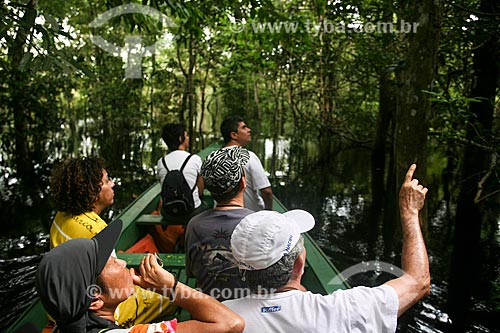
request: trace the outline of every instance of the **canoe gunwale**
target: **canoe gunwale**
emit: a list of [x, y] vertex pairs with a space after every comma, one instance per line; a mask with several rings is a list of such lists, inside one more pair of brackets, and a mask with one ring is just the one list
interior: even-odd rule
[[[155, 182], [124, 209], [116, 218], [123, 221], [122, 235], [115, 248], [118, 256], [124, 259], [134, 267], [143, 255], [139, 253], [128, 254], [119, 252], [125, 250], [146, 234], [145, 228], [135, 224], [136, 220], [142, 215], [152, 213], [157, 207], [161, 190], [159, 182]], [[307, 289], [313, 292], [325, 294], [329, 294], [338, 289], [347, 289], [351, 286], [343, 279], [335, 266], [309, 234], [304, 234], [304, 243], [307, 251], [306, 262], [306, 267], [302, 282]], [[38, 297], [6, 331], [8, 333], [14, 332], [27, 324], [32, 323], [40, 332], [48, 321], [47, 317]], [[165, 268], [180, 272], [183, 277], [190, 285], [194, 285], [194, 279], [186, 279], [184, 267], [184, 254], [177, 254], [159, 253], [166, 264]], [[274, 196], [273, 209], [282, 213], [288, 209]], [[221, 146], [211, 145], [198, 154], [203, 158]]]

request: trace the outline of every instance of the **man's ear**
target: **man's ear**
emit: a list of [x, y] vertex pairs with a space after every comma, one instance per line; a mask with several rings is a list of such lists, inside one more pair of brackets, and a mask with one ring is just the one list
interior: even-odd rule
[[247, 187], [246, 176], [247, 175], [243, 174], [241, 180], [241, 187], [243, 190]]
[[237, 138], [237, 132], [230, 132], [230, 138], [234, 140], [238, 139]]
[[104, 305], [104, 303], [101, 297], [96, 297], [94, 298], [93, 298], [89, 307], [89, 310], [94, 311], [100, 310]]
[[293, 272], [292, 270], [292, 275], [295, 274], [300, 277], [304, 274], [304, 270], [306, 261], [306, 251], [304, 247], [304, 250], [297, 258], [294, 263]]

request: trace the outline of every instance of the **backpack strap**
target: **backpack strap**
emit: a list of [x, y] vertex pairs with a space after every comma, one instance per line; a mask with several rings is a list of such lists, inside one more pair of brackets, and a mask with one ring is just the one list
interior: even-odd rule
[[[193, 155], [194, 154], [190, 154], [185, 160], [180, 169], [181, 174], [182, 173], [189, 160]], [[195, 180], [193, 188], [191, 189], [191, 193], [193, 192], [197, 185], [197, 181]]]
[[162, 157], [162, 162], [164, 166], [167, 171], [167, 173], [170, 172], [170, 171], [167, 166], [165, 160], [166, 157], [164, 157], [163, 159]]
[[191, 153], [185, 160], [180, 169], [180, 172], [183, 172], [183, 170], [187, 164], [189, 160], [193, 155]]

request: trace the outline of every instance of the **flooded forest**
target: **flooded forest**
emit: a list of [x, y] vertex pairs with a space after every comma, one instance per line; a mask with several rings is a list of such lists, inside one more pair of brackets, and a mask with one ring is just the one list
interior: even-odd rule
[[[110, 176], [117, 181], [115, 204], [102, 215], [108, 221], [156, 181], [156, 161], [168, 151], [161, 139], [162, 125], [177, 122], [187, 125], [193, 153], [221, 140], [220, 123], [228, 115], [241, 115], [252, 130], [251, 149], [261, 158], [275, 194], [287, 207], [308, 209], [318, 221], [312, 235], [324, 251], [341, 270], [361, 262], [380, 261], [400, 266], [401, 230], [398, 213], [398, 190], [410, 163], [418, 164], [416, 177], [430, 190], [421, 220], [431, 265], [431, 294], [399, 321], [399, 332], [500, 332], [500, 95], [500, 3], [494, 0], [412, 1], [361, 0], [355, 1], [244, 0], [204, 1], [146, 0], [140, 1], [4, 0], [0, 6], [0, 140], [0, 226], [4, 232], [0, 237], [0, 306], [7, 319], [2, 326], [10, 324], [35, 297], [33, 275], [41, 254], [48, 250], [48, 231], [55, 213], [51, 207], [49, 181], [54, 164], [71, 156], [99, 156], [106, 160]], [[354, 285], [377, 285], [385, 278], [375, 271], [349, 280]]]

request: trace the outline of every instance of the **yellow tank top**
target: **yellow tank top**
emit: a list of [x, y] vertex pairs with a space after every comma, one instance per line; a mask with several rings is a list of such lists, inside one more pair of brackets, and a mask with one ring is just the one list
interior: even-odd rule
[[51, 249], [73, 238], [92, 238], [107, 226], [106, 222], [100, 218], [100, 216], [94, 212], [89, 212], [78, 215], [73, 215], [62, 212], [58, 212], [56, 215], [50, 230], [50, 247]]

